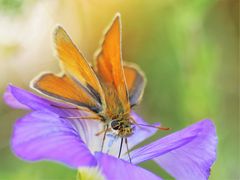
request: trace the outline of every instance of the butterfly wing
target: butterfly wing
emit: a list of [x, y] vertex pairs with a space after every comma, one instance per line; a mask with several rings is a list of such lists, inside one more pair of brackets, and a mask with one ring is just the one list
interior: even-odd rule
[[[121, 29], [120, 16], [116, 16], [116, 17], [113, 22], [113, 23], [105, 35], [104, 40], [102, 46], [102, 48], [98, 54], [96, 61], [96, 70], [101, 79], [108, 88], [108, 89], [105, 90], [111, 89], [110, 96], [105, 93], [106, 102], [114, 92], [116, 95], [111, 97], [114, 97], [114, 101], [116, 102], [116, 97], [117, 95], [119, 101], [124, 112], [128, 112], [130, 109], [130, 107], [128, 95], [123, 68], [121, 53]], [[114, 102], [109, 101], [109, 102], [114, 103]]]
[[35, 89], [48, 96], [68, 102], [74, 104], [78, 106], [86, 107], [94, 112], [100, 112], [102, 109], [101, 104], [88, 93], [87, 90], [75, 83], [72, 79], [65, 75], [58, 76], [51, 73], [45, 73], [32, 82], [32, 87]]
[[54, 41], [55, 43], [56, 53], [62, 63], [64, 72], [80, 86], [84, 87], [92, 97], [94, 97], [103, 107], [104, 109], [105, 103], [104, 94], [102, 88], [94, 71], [92, 68], [85, 59], [76, 46], [62, 27], [58, 27], [55, 32]]
[[129, 99], [131, 107], [139, 103], [143, 95], [144, 90], [145, 86], [145, 77], [143, 72], [135, 65], [131, 64], [132, 65], [124, 65], [124, 73], [126, 78], [126, 82], [129, 94]]

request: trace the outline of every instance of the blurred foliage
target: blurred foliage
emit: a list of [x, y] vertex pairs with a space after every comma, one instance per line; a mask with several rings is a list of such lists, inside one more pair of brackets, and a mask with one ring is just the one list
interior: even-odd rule
[[[81, 0], [62, 1], [32, 1], [30, 8], [41, 5], [52, 19], [51, 23], [46, 23], [46, 19], [41, 20], [38, 27], [28, 31], [23, 35], [22, 40], [18, 42], [18, 46], [7, 43], [5, 47], [18, 47], [17, 53], [11, 56], [11, 51], [3, 52], [9, 55], [5, 56], [0, 54], [0, 70], [0, 89], [2, 93], [9, 82], [28, 89], [28, 83], [35, 75], [44, 70], [57, 72], [57, 62], [52, 56], [51, 45], [47, 45], [51, 39], [50, 32], [55, 24], [62, 23], [88, 59], [92, 62], [92, 55], [98, 46], [98, 42], [102, 35], [102, 31], [109, 23], [116, 12], [120, 12], [122, 16], [123, 30], [123, 56], [124, 60], [137, 63], [146, 74], [148, 81], [142, 103], [135, 110], [149, 122], [161, 121], [163, 125], [173, 128], [168, 132], [159, 132], [146, 143], [205, 118], [210, 118], [215, 122], [219, 139], [218, 158], [212, 169], [211, 180], [235, 180], [239, 179], [239, 96], [239, 83], [238, 79], [239, 63], [239, 21], [238, 17], [239, 11], [239, 2], [235, 0], [191, 0], [131, 1], [113, 1], [105, 0], [100, 2], [96, 0], [85, 1]], [[1, 101], [0, 116], [0, 178], [7, 179], [75, 179], [77, 172], [58, 164], [43, 162], [30, 164], [16, 158], [9, 149], [9, 144], [12, 127], [16, 118], [20, 117], [23, 113], [9, 108]], [[18, 10], [22, 5], [22, 1], [14, 0], [8, 1], [0, 0], [2, 14], [6, 14], [7, 9], [15, 12], [20, 18], [24, 13]], [[173, 179], [152, 162], [141, 164], [146, 168], [152, 170], [166, 179]], [[31, 38], [32, 42], [24, 46], [20, 43], [28, 42], [32, 34], [40, 35], [44, 33], [49, 34], [41, 41]], [[29, 51], [32, 47], [35, 51], [33, 56]], [[46, 14], [39, 12], [38, 19]], [[24, 3], [24, 7], [30, 6], [28, 3]], [[0, 48], [6, 44], [0, 42]]]
[[22, 6], [23, 1], [21, 0], [0, 0], [0, 4], [1, 10], [4, 10], [10, 12], [8, 11], [17, 12]]

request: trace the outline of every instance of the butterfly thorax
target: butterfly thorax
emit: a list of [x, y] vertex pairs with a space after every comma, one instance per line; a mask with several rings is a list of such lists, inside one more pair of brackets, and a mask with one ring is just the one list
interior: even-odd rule
[[103, 89], [104, 89], [104, 93], [106, 96], [106, 108], [104, 113], [102, 114], [103, 120], [109, 127], [112, 132], [117, 135], [121, 137], [127, 137], [131, 135], [133, 133], [132, 124], [130, 120], [130, 109], [129, 104], [123, 104], [123, 103], [119, 98], [115, 90], [116, 89], [111, 88], [111, 86], [104, 84]]

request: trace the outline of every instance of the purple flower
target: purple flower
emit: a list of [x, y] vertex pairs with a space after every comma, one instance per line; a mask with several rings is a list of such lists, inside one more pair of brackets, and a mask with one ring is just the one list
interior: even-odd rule
[[[188, 127], [135, 150], [131, 151], [132, 164], [128, 162], [128, 158], [125, 146], [122, 151], [123, 155], [121, 159], [116, 158], [119, 147], [119, 140], [113, 141], [112, 137], [107, 137], [104, 152], [108, 152], [108, 154], [100, 152], [102, 139], [102, 135], [96, 136], [95, 134], [101, 130], [102, 123], [92, 120], [71, 120], [58, 117], [77, 116], [86, 116], [86, 112], [59, 108], [55, 106], [66, 106], [66, 104], [55, 102], [10, 85], [4, 95], [6, 103], [12, 107], [33, 111], [17, 121], [14, 128], [11, 144], [13, 152], [19, 157], [25, 160], [32, 161], [49, 160], [63, 163], [73, 168], [83, 167], [98, 166], [107, 179], [162, 179], [149, 171], [135, 165], [148, 160], [153, 160], [164, 169], [172, 176], [177, 179], [182, 179], [186, 180], [191, 179], [197, 180], [208, 179], [210, 173], [210, 169], [216, 158], [216, 153], [217, 139], [214, 124], [209, 120], [203, 120]], [[128, 140], [130, 149], [155, 133], [157, 131], [152, 128], [143, 128], [136, 127], [134, 133]], [[132, 115], [137, 122], [143, 124], [148, 124], [137, 115], [133, 111]]]

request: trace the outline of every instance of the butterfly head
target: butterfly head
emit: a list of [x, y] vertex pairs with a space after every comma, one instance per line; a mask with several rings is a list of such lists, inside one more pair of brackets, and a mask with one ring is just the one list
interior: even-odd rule
[[127, 137], [133, 134], [133, 130], [132, 123], [127, 119], [114, 119], [116, 120], [112, 120], [110, 123], [110, 126], [113, 132], [117, 134], [118, 136], [123, 137]]

